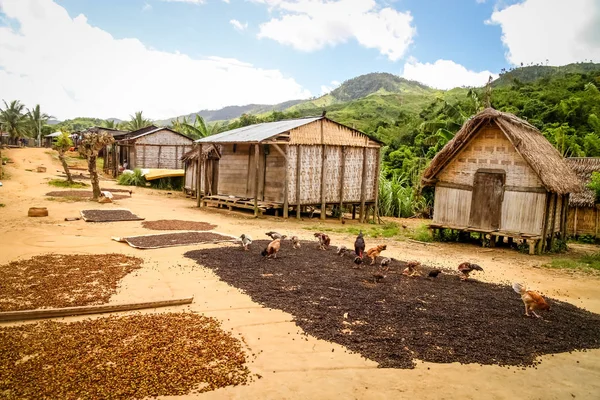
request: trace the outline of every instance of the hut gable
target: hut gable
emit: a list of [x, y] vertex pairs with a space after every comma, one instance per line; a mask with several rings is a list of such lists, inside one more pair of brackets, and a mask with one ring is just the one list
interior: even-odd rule
[[[491, 108], [487, 108], [467, 121], [455, 136], [434, 158], [428, 168], [424, 171], [422, 182], [426, 186], [435, 183], [441, 173], [461, 152], [464, 148], [474, 147], [473, 140], [482, 131], [485, 140], [485, 132], [487, 128], [495, 125], [504, 135], [510, 146], [535, 173], [543, 185], [547, 190], [561, 195], [580, 190], [580, 184], [577, 177], [564, 161], [560, 154], [535, 127], [511, 114], [498, 111]], [[515, 165], [514, 162], [523, 162], [514, 156], [512, 160], [506, 159], [505, 162], [513, 162], [512, 166], [525, 167], [521, 165]], [[471, 160], [476, 160], [479, 165], [479, 158], [471, 158]], [[473, 163], [467, 159], [464, 164]], [[489, 137], [493, 134], [488, 129]], [[471, 152], [479, 151], [472, 148]], [[493, 135], [498, 137], [497, 131]], [[503, 141], [502, 137], [498, 140]], [[485, 151], [484, 147], [481, 151]]]
[[135, 140], [139, 144], [154, 144], [161, 145], [159, 144], [180, 145], [192, 145], [192, 139], [184, 135], [170, 129], [166, 128], [158, 128], [156, 129], [137, 136], [132, 137], [130, 140]]
[[600, 158], [584, 157], [574, 157], [565, 159], [566, 162], [579, 178], [581, 182], [581, 192], [571, 194], [569, 201], [569, 205], [572, 207], [594, 207], [596, 200], [594, 191], [586, 187], [591, 181], [592, 172], [600, 172]]

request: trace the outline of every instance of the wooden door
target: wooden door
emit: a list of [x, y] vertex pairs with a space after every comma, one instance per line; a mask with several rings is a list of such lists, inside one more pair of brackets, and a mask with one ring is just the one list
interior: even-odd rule
[[487, 171], [478, 171], [475, 175], [472, 196], [469, 227], [486, 230], [496, 230], [500, 228], [501, 214], [504, 189], [505, 175], [504, 171], [495, 172]]

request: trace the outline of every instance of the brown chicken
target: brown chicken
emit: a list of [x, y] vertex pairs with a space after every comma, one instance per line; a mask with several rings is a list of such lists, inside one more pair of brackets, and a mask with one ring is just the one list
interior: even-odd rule
[[550, 310], [550, 307], [543, 297], [539, 293], [532, 291], [527, 291], [525, 286], [519, 283], [515, 282], [512, 286], [514, 291], [520, 295], [524, 304], [525, 308], [525, 315], [530, 316], [529, 312], [530, 310], [537, 319], [541, 317], [535, 313], [535, 310]]
[[458, 271], [462, 273], [461, 278], [461, 280], [465, 281], [469, 278], [469, 274], [473, 271], [479, 271], [483, 272], [484, 271], [479, 265], [470, 263], [471, 262], [463, 262], [465, 263], [461, 263], [458, 267]]
[[301, 247], [301, 244], [299, 238], [296, 236], [292, 236], [291, 239], [292, 243], [292, 247], [295, 249], [297, 249]]
[[282, 239], [276, 239], [274, 240], [268, 244], [267, 248], [262, 251], [261, 254], [262, 256], [268, 258], [272, 258], [270, 257], [276, 258], [276, 257], [281, 245], [280, 240]]
[[323, 233], [315, 233], [314, 235], [319, 241], [319, 249], [324, 250], [328, 249], [330, 244], [330, 240], [329, 236]]
[[421, 274], [418, 269], [418, 268], [421, 264], [417, 261], [410, 261], [406, 264], [406, 268], [403, 270], [402, 274], [406, 276], [415, 277], [421, 276]]
[[368, 250], [366, 254], [367, 254], [367, 257], [371, 259], [371, 261], [370, 265], [374, 264], [376, 259], [380, 254], [382, 251], [386, 250], [387, 246], [385, 245], [379, 245], [375, 247]]

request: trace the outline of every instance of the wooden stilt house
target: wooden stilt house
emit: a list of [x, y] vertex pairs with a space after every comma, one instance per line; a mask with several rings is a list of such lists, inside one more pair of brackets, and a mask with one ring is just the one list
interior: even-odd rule
[[521, 239], [529, 244], [530, 253], [541, 252], [552, 245], [557, 234], [565, 238], [568, 199], [570, 193], [579, 191], [581, 186], [578, 178], [568, 166], [560, 154], [533, 125], [510, 114], [487, 108], [467, 121], [456, 135], [434, 158], [423, 174], [422, 185], [435, 185], [434, 217], [431, 226], [434, 230], [452, 229], [461, 232], [478, 232], [489, 237], [492, 247], [498, 238]]
[[[308, 207], [321, 208], [321, 218], [325, 218], [327, 207], [343, 209], [347, 206], [360, 206], [361, 221], [365, 219], [370, 206], [376, 209], [378, 189], [380, 142], [357, 130], [342, 125], [323, 116], [256, 124], [225, 132], [195, 141], [199, 147], [196, 169], [188, 169], [202, 177], [194, 182], [203, 181], [201, 185], [189, 186], [197, 191], [198, 206], [210, 204], [253, 209], [256, 215], [267, 210], [274, 210], [277, 216], [280, 210], [286, 219], [290, 209], [294, 209], [298, 219], [302, 210]], [[203, 151], [204, 146], [213, 146], [219, 157]]]
[[569, 235], [575, 236], [588, 235], [600, 240], [600, 205], [597, 201], [595, 192], [585, 186], [590, 183], [593, 171], [600, 173], [600, 158], [584, 157], [578, 157], [576, 158], [567, 158], [566, 161], [580, 179], [582, 183], [582, 190], [578, 193], [573, 193], [569, 199], [569, 209], [567, 221], [568, 226], [567, 231]]

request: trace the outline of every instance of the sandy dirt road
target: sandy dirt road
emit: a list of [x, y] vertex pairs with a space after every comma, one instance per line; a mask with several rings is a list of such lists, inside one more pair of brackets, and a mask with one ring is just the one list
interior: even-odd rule
[[[308, 226], [339, 226], [339, 222], [314, 220], [296, 221], [270, 217], [255, 219], [249, 214], [196, 208], [195, 202], [176, 192], [169, 193], [135, 188], [132, 197], [109, 204], [49, 201], [44, 194], [55, 189], [46, 184], [47, 179], [55, 178], [61, 165], [42, 149], [13, 149], [2, 152], [15, 162], [5, 167], [10, 176], [0, 189], [0, 234], [0, 264], [45, 253], [97, 254], [115, 252], [141, 257], [145, 260], [144, 268], [125, 277], [118, 292], [110, 302], [141, 301], [194, 295], [194, 303], [186, 308], [220, 319], [225, 329], [243, 337], [255, 357], [249, 366], [252, 372], [262, 375], [262, 379], [246, 386], [224, 388], [213, 392], [183, 398], [230, 399], [354, 399], [522, 399], [600, 399], [600, 350], [545, 356], [541, 365], [536, 368], [521, 369], [492, 366], [420, 363], [412, 370], [378, 369], [376, 363], [346, 352], [341, 346], [301, 335], [290, 314], [265, 308], [251, 301], [248, 296], [222, 282], [210, 271], [183, 257], [186, 251], [215, 245], [174, 247], [154, 250], [139, 250], [111, 240], [111, 236], [127, 236], [160, 233], [142, 228], [140, 221], [92, 224], [81, 221], [65, 222], [64, 217], [77, 217], [83, 208], [126, 208], [148, 220], [177, 219], [208, 222], [217, 225], [214, 231], [239, 236], [242, 232], [263, 240], [265, 231], [274, 230], [308, 240], [314, 240]], [[477, 279], [494, 282], [525, 281], [531, 288], [600, 314], [600, 279], [539, 268], [541, 264], [548, 262], [549, 257], [529, 256], [505, 249], [487, 251], [473, 245], [439, 244], [429, 246], [383, 239], [388, 245], [388, 256], [452, 268], [462, 261], [476, 262], [485, 267], [485, 273], [477, 275]], [[27, 218], [27, 209], [36, 206], [48, 207], [50, 216], [45, 218]], [[350, 235], [332, 234], [332, 244], [352, 245], [354, 238]], [[47, 173], [28, 172], [39, 165], [47, 166]], [[116, 187], [115, 182], [105, 181], [103, 187]], [[185, 309], [174, 307], [173, 311]]]

